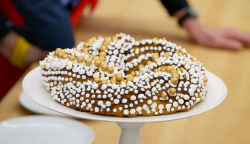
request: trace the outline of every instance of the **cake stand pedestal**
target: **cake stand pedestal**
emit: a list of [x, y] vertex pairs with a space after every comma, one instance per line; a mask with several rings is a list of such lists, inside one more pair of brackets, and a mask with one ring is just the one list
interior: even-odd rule
[[75, 117], [85, 119], [95, 120], [102, 121], [116, 122], [120, 126], [122, 130], [121, 132], [119, 144], [142, 144], [140, 133], [140, 129], [145, 123], [154, 122], [158, 122], [174, 120], [188, 117], [203, 113], [217, 106], [223, 101], [227, 94], [227, 90], [226, 86], [222, 80], [212, 73], [206, 70], [206, 73], [208, 80], [207, 86], [208, 90], [207, 96], [205, 100], [198, 104], [187, 112], [179, 112], [172, 114], [168, 115], [150, 116], [139, 116], [130, 118], [128, 117], [116, 117], [100, 115], [94, 115], [87, 112], [83, 112], [77, 111], [73, 109], [62, 105], [52, 99], [49, 92], [45, 88], [42, 84], [42, 79], [39, 66], [26, 75], [24, 79], [22, 84], [24, 92], [33, 100], [39, 104], [45, 107], [58, 112]]
[[143, 123], [125, 123], [119, 122], [117, 123], [121, 128], [121, 133], [120, 137], [119, 144], [142, 144], [140, 133], [140, 128], [145, 124]]

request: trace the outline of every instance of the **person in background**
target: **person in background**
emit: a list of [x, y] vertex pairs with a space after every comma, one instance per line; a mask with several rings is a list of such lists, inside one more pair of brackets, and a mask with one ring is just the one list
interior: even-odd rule
[[8, 58], [11, 64], [19, 68], [24, 68], [33, 62], [37, 61], [44, 58], [48, 53], [58, 47], [66, 48], [75, 46], [72, 28], [75, 25], [82, 14], [82, 10], [87, 4], [91, 4], [91, 10], [93, 10], [98, 0], [29, 0], [2, 0], [0, 4], [0, 24], [1, 28], [0, 33], [0, 51], [4, 57]]
[[190, 6], [186, 0], [161, 0], [162, 3], [165, 7], [171, 16], [175, 17], [177, 20], [179, 25], [185, 29], [188, 33], [190, 38], [195, 42], [198, 44], [205, 46], [217, 48], [223, 48], [233, 50], [239, 50], [243, 48], [243, 45], [250, 45], [250, 33], [241, 32], [237, 30], [227, 28], [223, 28], [209, 27], [205, 25], [200, 23], [197, 19], [197, 14], [194, 9]]
[[[3, 0], [0, 5], [0, 24], [1, 28], [0, 33], [0, 52], [14, 65], [21, 68], [25, 67], [31, 63], [45, 57], [48, 53], [48, 51], [52, 51], [59, 47], [65, 48], [74, 46], [75, 44], [73, 35], [72, 26], [76, 24], [81, 15], [82, 11], [87, 4], [90, 4], [93, 10], [98, 0], [20, 0]], [[186, 0], [160, 0], [163, 5], [167, 10], [169, 14], [177, 19], [179, 25], [185, 29], [188, 33], [190, 38], [194, 40], [198, 44], [205, 46], [235, 50], [239, 50], [243, 48], [243, 45], [250, 45], [250, 34], [231, 29], [223, 28], [215, 28], [206, 26], [202, 24], [196, 19], [197, 15], [192, 7], [191, 8]]]

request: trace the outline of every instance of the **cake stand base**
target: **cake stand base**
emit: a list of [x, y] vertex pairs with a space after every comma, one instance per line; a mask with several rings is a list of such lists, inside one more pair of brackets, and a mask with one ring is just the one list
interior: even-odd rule
[[121, 128], [121, 133], [120, 137], [119, 144], [142, 144], [140, 133], [140, 128], [145, 124], [143, 123], [127, 123], [119, 122], [117, 123]]

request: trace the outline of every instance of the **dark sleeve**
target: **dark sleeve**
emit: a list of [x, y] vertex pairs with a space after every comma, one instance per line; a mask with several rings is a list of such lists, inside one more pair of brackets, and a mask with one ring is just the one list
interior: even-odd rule
[[9, 32], [9, 29], [6, 25], [7, 19], [4, 14], [0, 11], [0, 42], [2, 38]]
[[185, 0], [160, 0], [163, 5], [167, 10], [170, 15], [173, 16], [174, 13], [183, 8], [188, 7], [189, 7], [188, 2]]
[[58, 47], [65, 48], [74, 46], [74, 41], [72, 29], [70, 24], [69, 15], [69, 11], [62, 6], [59, 0], [11, 0], [11, 1], [17, 10], [23, 18], [25, 23], [24, 26], [22, 26], [9, 22], [8, 24], [13, 30], [27, 39], [31, 43], [39, 47], [44, 50], [49, 50], [49, 51], [53, 50]]

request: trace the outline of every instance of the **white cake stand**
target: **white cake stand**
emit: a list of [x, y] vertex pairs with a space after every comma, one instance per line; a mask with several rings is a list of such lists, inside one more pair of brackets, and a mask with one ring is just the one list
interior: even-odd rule
[[120, 137], [119, 144], [142, 144], [140, 133], [140, 129], [145, 123], [154, 122], [158, 122], [174, 120], [188, 117], [196, 115], [207, 111], [217, 106], [223, 101], [227, 94], [227, 90], [226, 86], [222, 80], [215, 75], [208, 71], [206, 72], [208, 79], [207, 88], [208, 86], [208, 91], [206, 99], [187, 112], [179, 112], [172, 114], [168, 115], [156, 116], [139, 116], [130, 118], [128, 117], [118, 117], [98, 115], [91, 114], [87, 112], [81, 112], [68, 107], [64, 106], [53, 100], [49, 93], [42, 84], [42, 79], [39, 66], [26, 75], [24, 79], [22, 84], [24, 92], [33, 100], [39, 104], [45, 107], [58, 112], [72, 116], [84, 119], [103, 121], [116, 122], [122, 129]]

